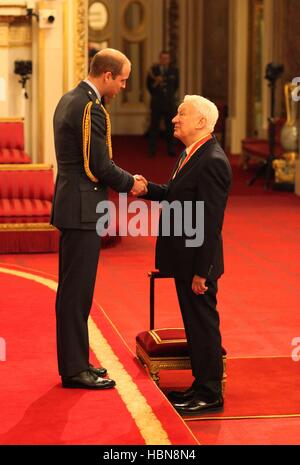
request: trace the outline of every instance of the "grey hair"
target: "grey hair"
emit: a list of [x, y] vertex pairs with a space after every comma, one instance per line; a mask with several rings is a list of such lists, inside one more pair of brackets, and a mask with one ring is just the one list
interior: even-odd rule
[[206, 126], [209, 131], [213, 132], [214, 128], [219, 116], [218, 110], [215, 104], [211, 101], [201, 96], [197, 95], [185, 95], [183, 102], [192, 104], [206, 120], [207, 122]]

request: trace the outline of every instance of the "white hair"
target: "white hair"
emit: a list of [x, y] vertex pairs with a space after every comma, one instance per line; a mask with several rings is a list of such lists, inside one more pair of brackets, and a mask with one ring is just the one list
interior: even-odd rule
[[218, 110], [215, 104], [211, 101], [201, 96], [197, 95], [186, 95], [184, 98], [183, 103], [189, 103], [193, 105], [206, 120], [207, 122], [206, 126], [209, 131], [213, 132], [214, 128], [219, 116]]

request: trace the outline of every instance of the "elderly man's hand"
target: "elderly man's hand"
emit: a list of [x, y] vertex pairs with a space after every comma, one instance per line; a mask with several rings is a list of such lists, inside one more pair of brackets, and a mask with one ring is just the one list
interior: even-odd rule
[[193, 278], [192, 285], [192, 289], [194, 293], [198, 295], [202, 294], [206, 293], [205, 292], [208, 288], [205, 283], [206, 283], [206, 278], [201, 277], [197, 275], [196, 274]]
[[148, 183], [146, 179], [141, 175], [134, 175], [134, 184], [131, 190], [131, 193], [135, 196], [143, 195], [147, 193], [147, 185]]

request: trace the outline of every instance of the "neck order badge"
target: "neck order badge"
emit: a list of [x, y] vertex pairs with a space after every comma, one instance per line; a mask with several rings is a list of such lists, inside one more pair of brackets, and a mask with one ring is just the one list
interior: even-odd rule
[[212, 138], [212, 137], [211, 133], [209, 133], [204, 136], [193, 145], [188, 155], [187, 154], [186, 150], [183, 151], [178, 165], [177, 169], [176, 169], [172, 179], [176, 178], [175, 177], [182, 168], [190, 159], [195, 152], [200, 147], [206, 142]]

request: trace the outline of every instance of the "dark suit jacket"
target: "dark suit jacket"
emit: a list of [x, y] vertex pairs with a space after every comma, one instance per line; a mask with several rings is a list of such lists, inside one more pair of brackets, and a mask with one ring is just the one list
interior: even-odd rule
[[186, 247], [186, 240], [190, 238], [184, 233], [180, 236], [174, 235], [174, 224], [170, 226], [170, 237], [162, 236], [162, 215], [160, 219], [160, 230], [156, 245], [156, 267], [162, 272], [180, 279], [191, 280], [195, 274], [205, 278], [216, 279], [224, 272], [222, 236], [222, 229], [224, 214], [232, 176], [230, 165], [226, 155], [214, 137], [199, 148], [168, 185], [160, 185], [152, 183], [148, 183], [148, 194], [144, 197], [153, 200], [166, 200], [170, 203], [176, 200], [183, 206], [183, 201], [191, 201], [193, 223], [195, 227], [196, 209], [196, 201], [204, 201], [204, 240], [203, 245], [196, 247]]
[[[108, 186], [119, 192], [130, 192], [134, 182], [132, 175], [115, 165], [113, 161], [109, 159], [106, 143], [106, 125], [105, 116], [95, 93], [89, 85], [82, 81], [78, 86], [64, 95], [57, 105], [54, 116], [54, 131], [55, 147], [58, 169], [51, 218], [51, 223], [59, 228], [94, 229], [99, 216], [96, 212], [96, 207], [99, 201], [107, 199]], [[84, 169], [82, 124], [85, 106], [92, 100], [91, 118], [90, 170], [99, 181], [95, 183], [88, 178]]]

